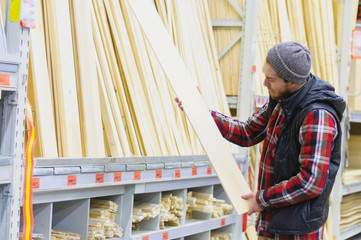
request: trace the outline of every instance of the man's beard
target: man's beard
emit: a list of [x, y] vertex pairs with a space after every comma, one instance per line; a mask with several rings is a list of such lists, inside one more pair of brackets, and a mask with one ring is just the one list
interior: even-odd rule
[[284, 91], [280, 93], [279, 92], [277, 96], [275, 96], [271, 95], [270, 90], [269, 92], [269, 96], [270, 94], [271, 98], [277, 101], [281, 100], [286, 99], [292, 95], [293, 93], [290, 89], [286, 88], [285, 91]]

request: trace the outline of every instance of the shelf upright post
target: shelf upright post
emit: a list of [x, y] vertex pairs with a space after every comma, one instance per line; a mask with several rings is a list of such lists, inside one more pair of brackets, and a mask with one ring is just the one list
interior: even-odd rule
[[[226, 20], [222, 19], [212, 19], [213, 28], [222, 28], [224, 29], [241, 28], [241, 32], [222, 50], [218, 56], [219, 61], [240, 39], [241, 41], [240, 66], [237, 104], [237, 118], [241, 121], [245, 121], [252, 114], [252, 110], [254, 106], [253, 85], [254, 73], [251, 68], [255, 65], [257, 42], [258, 16], [259, 0], [248, 0], [244, 1], [244, 7], [242, 11], [233, 0], [226, 0], [240, 16], [241, 20], [235, 19]], [[244, 235], [241, 231], [243, 222], [243, 217], [239, 216], [235, 224], [234, 238], [240, 239], [244, 239]], [[249, 158], [249, 148], [240, 148], [239, 153], [242, 156]], [[248, 174], [249, 161], [246, 162], [245, 175]]]
[[[338, 56], [339, 56], [338, 62], [339, 78], [339, 93], [346, 101], [348, 93], [347, 90], [349, 79], [350, 66], [351, 52], [351, 41], [353, 21], [354, 21], [352, 11], [353, 13], [354, 0], [342, 0], [343, 2], [342, 16], [341, 39], [340, 47]], [[332, 206], [331, 204], [332, 214], [332, 229], [334, 230], [334, 234], [337, 240], [341, 239], [339, 228], [340, 222], [340, 217], [342, 194], [342, 176], [345, 165], [347, 161], [347, 141], [349, 120], [348, 117], [348, 109], [346, 109], [341, 124], [343, 137], [342, 138], [341, 153], [342, 151], [341, 159], [340, 168], [337, 174], [333, 190], [331, 194], [331, 198]]]
[[[7, 49], [5, 57], [0, 58], [6, 60], [8, 55], [18, 60], [18, 63], [12, 65], [16, 66], [17, 71], [11, 73], [16, 80], [16, 89], [13, 91], [7, 91], [2, 94], [1, 106], [0, 147], [0, 156], [11, 157], [12, 167], [11, 172], [12, 178], [10, 183], [3, 185], [1, 189], [0, 226], [0, 239], [12, 240], [19, 239], [20, 219], [20, 208], [22, 205], [23, 190], [24, 142], [25, 120], [25, 106], [27, 91], [28, 68], [29, 46], [30, 36], [29, 29], [21, 27], [19, 21], [14, 20], [14, 8], [20, 7], [21, 1], [13, 1], [7, 0], [6, 7], [6, 21], [5, 25]], [[2, 73], [7, 73], [7, 67], [3, 67], [0, 71]]]
[[[257, 43], [258, 17], [259, 4], [259, 0], [248, 0], [244, 2], [244, 18], [242, 32], [243, 30], [243, 36], [241, 44], [240, 64], [239, 79], [238, 91], [237, 106], [237, 114], [238, 120], [242, 121], [246, 121], [253, 112], [254, 104], [253, 88], [254, 84], [254, 71], [252, 71], [253, 66], [255, 66]], [[248, 175], [249, 157], [250, 148], [240, 148], [240, 154], [247, 156], [246, 170], [245, 168], [246, 175]], [[242, 229], [243, 219], [241, 215], [239, 218], [242, 219], [236, 223], [235, 229]], [[241, 234], [241, 239], [244, 239], [244, 234]], [[237, 226], [238, 223], [241, 226]]]
[[[246, 121], [252, 113], [252, 110], [254, 106], [253, 85], [254, 85], [254, 73], [251, 68], [255, 65], [257, 42], [258, 14], [259, 4], [259, 0], [248, 0], [244, 2], [244, 18], [242, 32], [243, 30], [243, 36], [241, 44], [240, 62], [239, 81], [238, 89], [237, 108], [237, 116], [238, 120], [242, 121]], [[249, 148], [240, 148], [240, 154], [249, 157]]]

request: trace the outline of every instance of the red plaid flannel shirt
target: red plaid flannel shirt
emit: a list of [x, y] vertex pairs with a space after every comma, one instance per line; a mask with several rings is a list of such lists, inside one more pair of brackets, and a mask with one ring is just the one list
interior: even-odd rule
[[[244, 147], [254, 145], [264, 140], [263, 146], [263, 150], [260, 161], [257, 200], [261, 206], [268, 209], [274, 207], [279, 208], [300, 202], [317, 196], [323, 188], [328, 169], [329, 158], [333, 147], [333, 141], [337, 134], [336, 123], [332, 115], [326, 111], [321, 109], [310, 112], [305, 118], [300, 129], [299, 136], [299, 141], [301, 145], [301, 151], [298, 159], [301, 164], [300, 172], [295, 176], [276, 185], [274, 179], [275, 148], [284, 120], [284, 114], [282, 109], [278, 103], [270, 117], [269, 118], [267, 112], [268, 102], [261, 109], [245, 122], [241, 122], [214, 111], [210, 112], [224, 138], [236, 144]], [[293, 235], [275, 234], [267, 233], [266, 230], [272, 217], [271, 211], [264, 210], [259, 214], [256, 227], [259, 236], [277, 239], [316, 240], [323, 238], [323, 227], [313, 232], [306, 235]]]

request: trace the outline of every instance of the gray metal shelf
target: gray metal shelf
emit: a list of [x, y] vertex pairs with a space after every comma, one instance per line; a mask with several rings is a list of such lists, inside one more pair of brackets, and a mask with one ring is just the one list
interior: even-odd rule
[[350, 111], [349, 113], [350, 117], [349, 116], [350, 122], [361, 123], [361, 112]]
[[0, 184], [6, 184], [11, 182], [11, 177], [12, 177], [11, 173], [12, 167], [12, 162], [11, 158], [7, 157], [0, 157]]
[[[38, 203], [42, 202], [42, 198], [46, 201], [56, 201], [62, 193], [66, 199], [71, 199], [65, 196], [68, 192], [81, 191], [83, 195], [87, 191], [92, 192], [96, 189], [109, 188], [117, 188], [121, 186], [132, 184], [136, 184], [136, 193], [145, 193], [150, 192], [172, 190], [212, 184], [219, 184], [219, 181], [214, 170], [209, 161], [206, 161], [206, 156], [182, 156], [160, 157], [121, 158], [77, 159], [35, 159], [34, 178], [34, 202]], [[245, 173], [247, 159], [239, 155], [235, 155], [235, 158], [241, 171]], [[80, 196], [74, 194], [73, 200]], [[63, 192], [60, 194], [54, 194], [57, 192]], [[189, 161], [192, 159], [196, 161]]]
[[0, 54], [0, 72], [2, 79], [0, 86], [0, 91], [16, 91], [17, 89], [18, 78], [18, 74], [20, 63], [20, 58], [16, 55], [10, 54], [6, 54], [2, 53], [4, 54]]
[[149, 237], [149, 240], [168, 239], [180, 238], [187, 236], [220, 228], [235, 223], [237, 219], [235, 215], [229, 215], [225, 216], [208, 220], [201, 220], [193, 219], [187, 220], [184, 226], [176, 227], [166, 227], [166, 229], [158, 231], [134, 231], [134, 233], [131, 237], [131, 240], [138, 240]]
[[346, 185], [342, 185], [342, 196], [359, 192], [361, 192], [361, 182], [358, 182], [354, 183]]

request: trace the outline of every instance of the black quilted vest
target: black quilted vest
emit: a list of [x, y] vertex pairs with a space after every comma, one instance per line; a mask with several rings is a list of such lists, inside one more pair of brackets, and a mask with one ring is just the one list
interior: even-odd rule
[[[300, 150], [300, 146], [298, 138], [300, 127], [306, 115], [310, 112], [316, 109], [324, 109], [331, 113], [337, 122], [338, 135], [334, 141], [329, 165], [329, 169], [324, 188], [317, 197], [295, 204], [285, 207], [272, 209], [272, 219], [266, 231], [272, 233], [278, 233], [294, 235], [305, 234], [309, 233], [318, 229], [325, 223], [328, 216], [329, 204], [329, 196], [334, 183], [341, 159], [341, 129], [340, 122], [346, 105], [344, 100], [339, 96], [335, 94], [334, 89], [329, 83], [318, 78], [311, 74], [306, 84], [299, 90], [290, 97], [280, 102], [282, 108], [285, 114], [285, 124], [281, 131], [276, 147], [275, 166], [275, 184], [288, 179], [296, 175], [300, 170], [300, 164], [298, 160]], [[277, 102], [270, 98], [268, 113], [271, 114]]]

